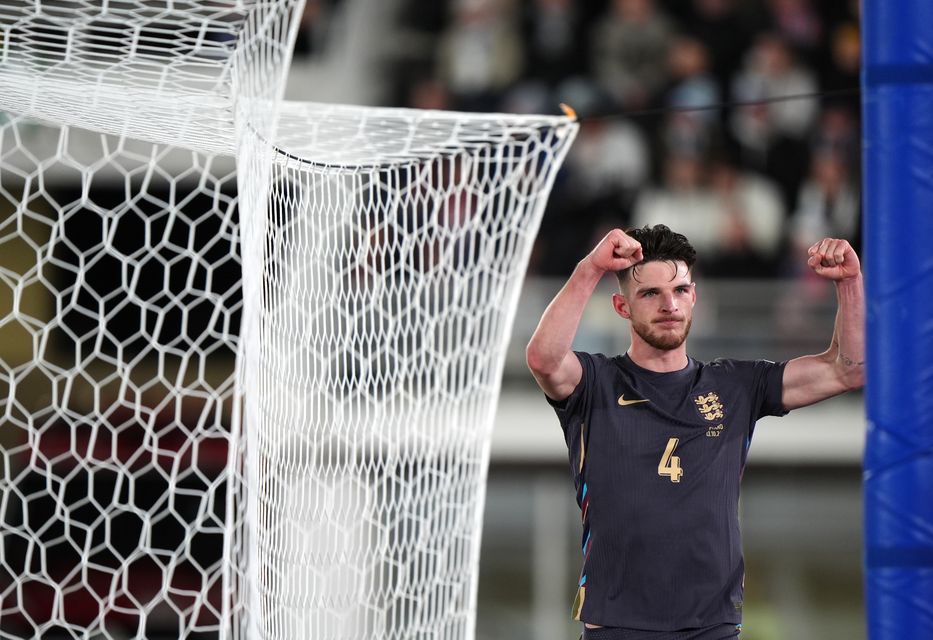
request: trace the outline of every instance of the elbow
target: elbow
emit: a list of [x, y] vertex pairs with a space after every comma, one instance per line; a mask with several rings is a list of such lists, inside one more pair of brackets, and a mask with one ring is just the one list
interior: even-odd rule
[[865, 376], [864, 367], [865, 366], [861, 365], [858, 367], [858, 371], [853, 374], [851, 383], [850, 390], [855, 390], [862, 389], [865, 385]]
[[560, 363], [554, 363], [554, 359], [533, 340], [526, 346], [525, 354], [526, 364], [531, 372], [537, 376], [544, 376], [556, 369], [556, 365]]
[[530, 371], [534, 373], [537, 373], [541, 371], [543, 364], [543, 359], [541, 354], [533, 342], [529, 342], [525, 350], [525, 356], [526, 364]]
[[865, 384], [865, 368], [863, 364], [857, 364], [846, 368], [841, 377], [841, 379], [846, 391], [855, 391], [863, 388]]

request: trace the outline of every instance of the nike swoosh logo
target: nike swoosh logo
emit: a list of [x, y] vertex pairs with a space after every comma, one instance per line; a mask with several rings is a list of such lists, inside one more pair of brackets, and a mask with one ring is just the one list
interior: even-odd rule
[[642, 399], [626, 400], [623, 393], [618, 399], [618, 404], [621, 406], [626, 406], [634, 404], [646, 402], [651, 402], [647, 399]]

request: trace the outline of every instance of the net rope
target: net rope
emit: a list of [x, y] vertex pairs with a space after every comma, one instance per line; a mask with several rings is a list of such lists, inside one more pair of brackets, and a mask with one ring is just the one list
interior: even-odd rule
[[568, 118], [452, 113], [279, 102], [300, 1], [120, 1], [26, 2], [0, 11], [0, 227], [0, 637], [471, 638], [475, 624], [477, 570], [489, 442], [507, 342], [523, 274], [549, 191], [577, 128]]

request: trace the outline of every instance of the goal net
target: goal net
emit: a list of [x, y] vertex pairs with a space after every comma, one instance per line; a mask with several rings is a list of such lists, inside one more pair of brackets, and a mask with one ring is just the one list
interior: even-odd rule
[[[489, 443], [506, 346], [525, 266], [551, 184], [577, 129], [569, 118], [463, 114], [278, 102], [297, 2], [151, 2], [29, 3], [25, 9], [0, 8], [4, 54], [0, 67], [0, 241], [0, 637], [472, 638], [479, 546]], [[154, 32], [160, 34], [156, 56], [144, 56]]]
[[230, 471], [235, 360], [242, 305], [235, 177], [233, 160], [65, 127], [53, 127], [12, 115], [0, 127], [0, 484], [3, 494], [0, 504], [0, 637], [189, 637], [193, 632], [219, 630], [225, 604], [223, 590], [226, 538], [237, 521], [227, 510], [227, 494], [234, 479]]
[[244, 286], [258, 289], [257, 331], [245, 341], [248, 486], [268, 489], [251, 493], [257, 555], [250, 568], [261, 637], [472, 638], [478, 556], [489, 443], [506, 347], [521, 282], [548, 188], [571, 137], [572, 124], [559, 118], [512, 119], [405, 111], [286, 104], [281, 117], [280, 152], [273, 172], [269, 214], [261, 226], [244, 225]]

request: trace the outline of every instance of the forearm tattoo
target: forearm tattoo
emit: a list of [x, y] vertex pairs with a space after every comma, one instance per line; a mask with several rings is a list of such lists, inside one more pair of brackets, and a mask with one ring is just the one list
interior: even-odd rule
[[[838, 353], [838, 359], [846, 366], [859, 366], [865, 364], [865, 360], [858, 361], [854, 361], [840, 351]], [[833, 341], [833, 345], [837, 350], [839, 347], [838, 340], [834, 338]]]
[[851, 366], [864, 365], [865, 361], [863, 360], [859, 361], [855, 361], [840, 352], [839, 354], [839, 358], [843, 364], [847, 366]]

